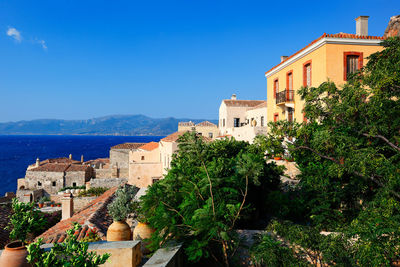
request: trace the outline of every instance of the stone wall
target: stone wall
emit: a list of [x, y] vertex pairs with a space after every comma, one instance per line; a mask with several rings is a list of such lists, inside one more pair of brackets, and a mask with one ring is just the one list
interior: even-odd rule
[[130, 150], [128, 149], [111, 149], [110, 152], [110, 164], [112, 177], [115, 177], [128, 178], [129, 174], [128, 175], [129, 161], [129, 154]]
[[85, 171], [72, 171], [66, 172], [65, 179], [65, 187], [78, 186], [84, 186], [87, 180], [88, 181], [89, 181], [91, 177], [91, 171], [92, 170], [88, 169]]
[[128, 182], [128, 179], [126, 178], [109, 178], [99, 179], [95, 178], [97, 179], [91, 179], [89, 183], [90, 183], [90, 188], [97, 187], [102, 187], [109, 188], [121, 185]]
[[400, 15], [396, 15], [398, 16], [392, 16], [387, 27], [384, 33], [384, 37], [389, 37], [400, 36]]
[[56, 194], [60, 189], [64, 187], [64, 172], [57, 172], [37, 171], [26, 171], [25, 184], [26, 185], [25, 189], [43, 189], [46, 195], [52, 194]]
[[107, 168], [108, 169], [95, 169], [95, 172], [94, 177], [97, 178], [109, 178], [113, 177], [111, 175], [111, 170]]
[[33, 190], [25, 189], [23, 190], [17, 190], [16, 197], [17, 197], [19, 201], [27, 203], [28, 202], [34, 201], [38, 201], [42, 196], [43, 198], [44, 193], [42, 189], [35, 189]]
[[162, 170], [162, 163], [160, 162], [154, 163], [148, 162], [150, 163], [140, 162], [131, 162], [130, 165], [130, 170], [129, 168], [130, 173], [129, 177], [128, 184], [134, 185], [140, 188], [147, 187], [153, 184], [153, 179], [160, 179], [163, 177]]

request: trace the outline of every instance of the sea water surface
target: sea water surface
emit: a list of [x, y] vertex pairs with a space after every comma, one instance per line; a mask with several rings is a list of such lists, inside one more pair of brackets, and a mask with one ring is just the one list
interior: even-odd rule
[[17, 188], [17, 179], [25, 176], [27, 166], [36, 162], [36, 158], [43, 160], [50, 158], [67, 157], [72, 154], [73, 159], [80, 160], [82, 154], [84, 157], [84, 161], [99, 158], [109, 157], [109, 151], [110, 147], [121, 143], [130, 142], [145, 142], [158, 141], [164, 137], [154, 136], [72, 136], [66, 135], [44, 136], [34, 136], [22, 135], [0, 136], [0, 196], [3, 196], [5, 192], [15, 192]]

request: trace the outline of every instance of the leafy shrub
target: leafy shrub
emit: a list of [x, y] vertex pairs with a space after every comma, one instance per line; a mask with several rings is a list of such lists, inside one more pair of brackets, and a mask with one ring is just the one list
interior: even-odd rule
[[267, 164], [264, 158], [264, 153], [258, 148], [245, 142], [233, 140], [218, 140], [207, 144], [201, 138], [193, 133], [185, 133], [179, 140], [179, 150], [171, 163], [171, 168], [165, 178], [148, 188], [146, 195], [141, 197], [141, 210], [151, 226], [157, 230], [152, 236], [152, 245], [155, 249], [171, 240], [183, 241], [188, 259], [193, 262], [208, 258], [218, 259], [219, 263], [228, 265], [238, 245], [238, 240], [235, 229], [241, 226], [248, 226], [265, 210], [264, 199], [271, 190], [276, 190], [280, 182], [279, 178], [282, 172], [274, 163]]
[[52, 266], [56, 267], [67, 266], [81, 266], [94, 267], [105, 263], [111, 254], [107, 253], [98, 256], [96, 252], [88, 252], [88, 243], [79, 241], [77, 240], [78, 236], [73, 233], [79, 230], [80, 226], [79, 224], [75, 223], [73, 227], [67, 231], [67, 236], [63, 243], [54, 243], [54, 245], [50, 251], [46, 251], [40, 247], [43, 243], [43, 239], [39, 238], [36, 242], [29, 244], [27, 248], [29, 253], [27, 257], [28, 262], [34, 266], [41, 267], [48, 267]]
[[84, 238], [80, 240], [83, 242], [93, 242], [100, 241], [101, 239], [98, 234], [96, 228], [91, 228], [90, 230], [89, 228]]
[[11, 231], [9, 235], [11, 240], [20, 240], [23, 242], [25, 242], [29, 233], [33, 233], [37, 231], [44, 228], [46, 223], [44, 218], [41, 212], [35, 209], [34, 203], [27, 203], [19, 202], [17, 198], [12, 198], [12, 213], [9, 224], [7, 227]]
[[138, 188], [134, 186], [129, 186], [125, 185], [117, 189], [115, 193], [115, 196], [112, 202], [107, 206], [109, 214], [110, 214], [114, 221], [122, 221], [126, 219], [129, 214], [135, 211], [134, 209], [136, 206], [136, 202], [135, 204], [134, 198], [138, 190]]

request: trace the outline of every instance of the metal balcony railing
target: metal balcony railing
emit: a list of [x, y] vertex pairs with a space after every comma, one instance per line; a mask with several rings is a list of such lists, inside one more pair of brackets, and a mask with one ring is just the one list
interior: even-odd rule
[[283, 90], [285, 91], [278, 92], [276, 95], [276, 104], [284, 103], [287, 102], [294, 101], [294, 90]]

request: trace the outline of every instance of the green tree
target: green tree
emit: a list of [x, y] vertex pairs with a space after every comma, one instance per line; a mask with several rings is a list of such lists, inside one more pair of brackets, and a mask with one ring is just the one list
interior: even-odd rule
[[[308, 119], [308, 123], [273, 123], [271, 129], [270, 135], [292, 137], [284, 144], [297, 163], [301, 172], [299, 176], [300, 182], [296, 189], [297, 195], [305, 207], [302, 221], [310, 226], [316, 234], [323, 230], [340, 233], [328, 239], [317, 235], [314, 243], [319, 247], [314, 247], [297, 239], [291, 239], [297, 245], [321, 252], [323, 256], [321, 260], [329, 264], [337, 264], [347, 266], [363, 265], [386, 266], [399, 259], [400, 245], [400, 144], [400, 38], [388, 38], [382, 42], [383, 50], [371, 55], [366, 66], [350, 78], [342, 88], [338, 88], [333, 82], [328, 81], [317, 87], [305, 87], [298, 92], [305, 101], [305, 112]], [[291, 231], [282, 231], [282, 235], [290, 236]], [[335, 253], [344, 257], [334, 257]], [[347, 242], [351, 239], [351, 247]]]
[[266, 164], [262, 150], [245, 142], [225, 139], [208, 143], [204, 142], [203, 138], [193, 133], [187, 133], [179, 139], [179, 151], [174, 157], [169, 171], [165, 178], [149, 188], [146, 195], [141, 198], [141, 212], [156, 231], [152, 238], [152, 245], [156, 248], [170, 240], [176, 240], [184, 243], [186, 253], [190, 261], [196, 261], [209, 257], [228, 266], [238, 244], [235, 230], [238, 225], [248, 223], [251, 219], [255, 220], [263, 208], [263, 201], [270, 191], [278, 188], [281, 169], [274, 164]]

